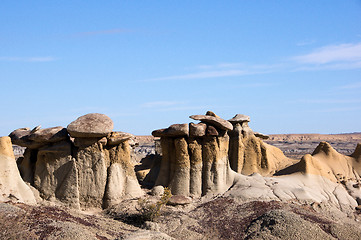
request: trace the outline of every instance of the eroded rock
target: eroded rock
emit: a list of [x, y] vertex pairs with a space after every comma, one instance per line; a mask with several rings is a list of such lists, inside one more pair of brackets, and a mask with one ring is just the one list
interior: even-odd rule
[[77, 119], [69, 124], [67, 127], [67, 131], [68, 131], [71, 137], [102, 137], [106, 136], [113, 131], [113, 121], [107, 116], [103, 114], [95, 113], [91, 113], [82, 116]]

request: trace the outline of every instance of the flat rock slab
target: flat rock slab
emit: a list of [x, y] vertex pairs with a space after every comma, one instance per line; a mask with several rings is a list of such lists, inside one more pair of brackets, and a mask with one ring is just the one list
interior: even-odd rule
[[119, 145], [120, 143], [130, 139], [134, 137], [135, 136], [129, 133], [121, 132], [112, 132], [108, 138], [108, 145]]
[[165, 129], [161, 129], [153, 131], [152, 134], [155, 137], [184, 137], [189, 135], [189, 128], [188, 124], [174, 124], [169, 127]]
[[113, 131], [113, 121], [107, 116], [103, 114], [95, 113], [91, 113], [82, 116], [77, 119], [69, 124], [67, 127], [67, 131], [68, 131], [71, 137], [102, 137], [106, 136]]
[[64, 140], [68, 138], [68, 133], [66, 129], [60, 126], [56, 127], [48, 128], [44, 129], [40, 129], [30, 134], [29, 139], [33, 141], [43, 143], [47, 143], [58, 142]]
[[12, 143], [18, 145], [22, 147], [26, 147], [31, 149], [35, 149], [43, 146], [45, 144], [37, 142], [36, 142], [29, 139], [30, 136], [32, 131], [28, 128], [19, 128], [10, 133], [9, 136], [11, 139]]
[[190, 118], [196, 120], [214, 125], [214, 126], [219, 128], [223, 130], [231, 130], [233, 129], [233, 125], [228, 121], [218, 117], [203, 115], [191, 115]]
[[264, 140], [269, 139], [269, 136], [265, 134], [257, 132], [254, 132], [254, 135], [259, 138], [264, 139]]
[[250, 117], [246, 115], [240, 114], [236, 114], [233, 118], [228, 120], [229, 122], [234, 123], [250, 122]]

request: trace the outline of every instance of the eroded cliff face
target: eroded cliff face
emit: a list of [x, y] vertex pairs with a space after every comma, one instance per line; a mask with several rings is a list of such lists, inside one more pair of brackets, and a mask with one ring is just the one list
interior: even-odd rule
[[247, 175], [255, 173], [259, 173], [264, 176], [271, 176], [276, 172], [294, 163], [295, 160], [286, 157], [281, 150], [262, 141], [262, 139], [267, 139], [267, 136], [253, 131], [248, 125], [250, 117], [243, 115], [243, 119], [238, 113], [235, 117], [229, 120], [233, 125], [233, 130], [229, 131], [230, 138], [229, 151], [230, 166], [235, 171]]
[[143, 194], [135, 175], [134, 168], [130, 161], [131, 157], [128, 140], [132, 138], [131, 134], [112, 131], [113, 125], [112, 120], [102, 114], [86, 114], [68, 125], [69, 129], [60, 127], [45, 129], [36, 128], [32, 130], [26, 129], [20, 129], [13, 131], [10, 135], [14, 143], [27, 148], [23, 158], [19, 158], [18, 163], [19, 169], [24, 181], [28, 182], [36, 188], [44, 200], [59, 201], [72, 208], [107, 207], [120, 202], [125, 198], [139, 197]]

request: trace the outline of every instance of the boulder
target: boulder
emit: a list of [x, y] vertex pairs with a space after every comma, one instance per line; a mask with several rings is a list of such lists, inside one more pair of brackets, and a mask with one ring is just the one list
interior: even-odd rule
[[13, 152], [12, 145], [10, 137], [0, 137], [0, 201], [8, 201], [23, 202], [29, 204], [37, 204], [33, 193], [30, 188], [22, 179], [18, 170]]
[[219, 116], [215, 114], [215, 113], [211, 111], [207, 111], [206, 114], [207, 116], [211, 116], [219, 118]]
[[9, 136], [11, 139], [12, 143], [20, 146], [25, 147], [32, 149], [36, 149], [40, 147], [46, 145], [43, 143], [41, 143], [30, 140], [29, 138], [32, 132], [33, 131], [28, 128], [19, 128], [10, 133]]
[[165, 129], [156, 130], [152, 132], [152, 135], [155, 137], [179, 137], [188, 136], [189, 134], [189, 128], [188, 124], [174, 124], [169, 127]]
[[236, 114], [233, 118], [228, 120], [229, 122], [234, 123], [250, 122], [250, 117], [246, 115], [240, 114]]
[[221, 118], [212, 116], [202, 115], [191, 115], [190, 118], [196, 120], [198, 120], [202, 122], [211, 124], [223, 130], [232, 130], [233, 128], [232, 124], [229, 122]]
[[189, 136], [192, 137], [201, 137], [205, 136], [207, 127], [208, 126], [204, 123], [197, 123], [199, 124], [190, 123], [189, 126]]
[[219, 134], [219, 133], [215, 127], [211, 125], [208, 125], [206, 129], [206, 135], [209, 136], [218, 136]]
[[108, 145], [119, 145], [121, 143], [134, 137], [135, 136], [129, 133], [121, 132], [112, 132], [108, 138]]
[[167, 203], [169, 205], [174, 205], [172, 206], [181, 205], [186, 205], [191, 203], [192, 202], [192, 198], [186, 196], [180, 195], [175, 195], [171, 196], [171, 197]]
[[103, 114], [95, 113], [91, 113], [82, 116], [77, 119], [69, 124], [67, 127], [67, 131], [68, 131], [71, 137], [102, 137], [106, 136], [113, 131], [113, 121], [107, 116]]
[[60, 126], [56, 127], [55, 127], [43, 129], [39, 129], [36, 131], [30, 134], [28, 138], [30, 140], [41, 143], [49, 143], [58, 142], [64, 140], [66, 140], [68, 137], [68, 133], [66, 129]]

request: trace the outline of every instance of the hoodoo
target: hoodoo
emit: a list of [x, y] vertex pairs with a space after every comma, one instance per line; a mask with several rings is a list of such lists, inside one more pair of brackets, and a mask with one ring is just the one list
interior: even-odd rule
[[26, 147], [24, 157], [18, 160], [18, 165], [23, 179], [33, 185], [39, 192], [42, 198], [52, 201], [59, 201], [68, 206], [76, 208], [83, 207], [107, 207], [117, 203], [125, 198], [137, 197], [143, 194], [130, 161], [130, 147], [128, 141], [133, 135], [121, 132], [113, 132], [113, 123], [111, 119], [103, 114], [92, 113], [80, 117], [69, 124], [67, 128], [57, 127], [44, 129], [36, 128], [31, 131], [25, 128], [17, 129], [9, 135], [15, 144]]

